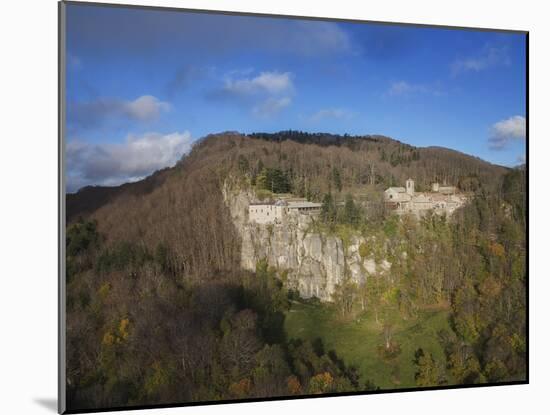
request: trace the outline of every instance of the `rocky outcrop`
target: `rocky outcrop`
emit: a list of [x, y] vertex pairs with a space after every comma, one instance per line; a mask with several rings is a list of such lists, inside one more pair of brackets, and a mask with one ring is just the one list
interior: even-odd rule
[[359, 252], [360, 245], [370, 243], [362, 237], [352, 237], [346, 245], [340, 237], [312, 232], [312, 217], [301, 214], [293, 214], [285, 216], [280, 224], [261, 225], [248, 222], [248, 207], [250, 202], [256, 199], [252, 191], [236, 190], [227, 185], [224, 188], [224, 199], [230, 210], [233, 221], [242, 239], [241, 264], [244, 269], [254, 271], [258, 260], [265, 259], [272, 266], [286, 273], [288, 286], [298, 290], [303, 298], [316, 297], [324, 301], [330, 301], [337, 286], [348, 276], [358, 284], [364, 284], [369, 274], [389, 268], [389, 264], [385, 262], [377, 266], [373, 259], [362, 258]]

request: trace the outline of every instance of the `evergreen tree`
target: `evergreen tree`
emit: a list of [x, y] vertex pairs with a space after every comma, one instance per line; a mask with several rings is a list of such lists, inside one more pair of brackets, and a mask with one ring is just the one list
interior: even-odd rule
[[256, 179], [256, 185], [261, 189], [271, 190], [269, 188], [268, 176], [267, 169], [263, 168], [257, 176]]
[[346, 196], [344, 208], [344, 222], [353, 225], [357, 225], [359, 221], [359, 212], [351, 194], [348, 193]]
[[336, 207], [333, 199], [331, 193], [326, 193], [323, 199], [321, 210], [321, 218], [324, 222], [329, 223], [334, 223], [336, 219]]
[[241, 154], [238, 159], [238, 167], [240, 172], [243, 173], [243, 174], [248, 172], [249, 170], [249, 164], [248, 160], [245, 156]]

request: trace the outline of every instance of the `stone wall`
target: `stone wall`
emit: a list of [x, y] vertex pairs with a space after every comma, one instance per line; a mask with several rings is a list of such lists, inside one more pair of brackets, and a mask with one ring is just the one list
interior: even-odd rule
[[268, 224], [277, 222], [282, 220], [283, 214], [283, 206], [270, 205], [266, 204], [264, 205], [251, 205], [248, 209], [249, 221], [254, 222], [260, 224]]

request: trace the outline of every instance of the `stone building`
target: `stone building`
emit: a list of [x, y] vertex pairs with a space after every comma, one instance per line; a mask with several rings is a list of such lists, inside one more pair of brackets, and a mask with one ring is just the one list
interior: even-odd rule
[[280, 223], [286, 215], [293, 214], [317, 214], [320, 212], [322, 204], [310, 202], [304, 199], [286, 200], [280, 200], [275, 201], [261, 202], [250, 202], [248, 209], [248, 214], [249, 222], [260, 224], [269, 224]]
[[431, 192], [416, 192], [414, 182], [410, 177], [406, 182], [406, 187], [391, 187], [385, 190], [384, 195], [384, 199], [387, 207], [399, 214], [413, 214], [417, 216], [422, 216], [431, 210], [437, 214], [445, 214], [450, 215], [467, 201], [467, 197], [457, 191], [456, 187], [452, 186], [440, 186], [438, 182], [432, 184]]

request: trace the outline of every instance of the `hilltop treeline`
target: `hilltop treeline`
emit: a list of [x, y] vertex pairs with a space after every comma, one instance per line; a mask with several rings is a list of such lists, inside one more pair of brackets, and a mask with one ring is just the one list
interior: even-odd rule
[[[461, 357], [474, 355], [480, 367], [476, 373], [487, 373], [486, 365], [494, 361], [490, 379], [506, 379], [520, 377], [524, 318], [521, 314], [525, 275], [517, 270], [524, 256], [524, 185], [517, 173], [450, 150], [416, 148], [382, 137], [341, 137], [334, 143], [301, 142], [301, 135], [285, 140], [227, 134], [205, 137], [179, 164], [144, 181], [115, 188], [90, 187], [68, 196], [67, 263], [67, 393], [70, 409], [362, 390], [375, 386], [358, 378], [355, 370], [337, 357], [338, 351], [325, 352], [322, 347], [286, 338], [283, 325], [289, 294], [279, 281], [285, 277], [261, 262], [255, 274], [244, 273], [239, 267], [241, 243], [223, 199], [222, 187], [229, 176], [246, 186], [255, 186], [258, 192], [290, 192], [314, 200], [345, 198], [349, 208], [357, 195], [373, 201], [387, 185], [401, 185], [409, 176], [415, 178], [420, 189], [435, 180], [459, 185], [464, 190], [477, 193], [479, 199], [456, 224], [437, 225], [432, 243], [439, 247], [438, 238], [447, 241], [439, 248], [449, 273], [460, 273], [443, 293], [453, 306], [456, 331], [449, 334], [449, 357], [457, 347]], [[392, 232], [395, 243], [408, 236], [405, 225], [382, 212], [377, 223]], [[427, 286], [425, 296], [433, 296], [431, 279], [419, 268], [407, 278], [396, 278], [403, 293], [405, 281], [418, 281]], [[361, 226], [368, 204], [342, 215], [354, 227]], [[457, 268], [450, 250], [461, 248], [466, 269]], [[494, 334], [503, 333], [503, 340], [493, 345]], [[452, 225], [452, 234], [464, 239], [446, 239]], [[515, 353], [497, 348], [511, 344]], [[514, 218], [514, 227], [508, 224], [509, 215]]]
[[[376, 135], [357, 136], [322, 133], [311, 133], [289, 130], [275, 133], [252, 133], [249, 137], [281, 145], [280, 157], [289, 156], [286, 150], [298, 148], [290, 146], [289, 142], [316, 146], [317, 152], [310, 153], [307, 146], [301, 146], [301, 151], [290, 161], [299, 176], [306, 169], [305, 176], [310, 177], [309, 170], [303, 161], [304, 157], [309, 158], [312, 163], [319, 163], [328, 173], [334, 168], [344, 171], [344, 183], [349, 186], [371, 184], [402, 186], [408, 177], [414, 177], [421, 189], [427, 189], [432, 182], [437, 182], [457, 185], [464, 190], [474, 190], [482, 184], [494, 186], [506, 169], [498, 166], [492, 165], [480, 159], [452, 150], [438, 147], [418, 148], [384, 136]], [[311, 155], [320, 155], [320, 158], [312, 158]], [[353, 157], [349, 153], [356, 153]]]

